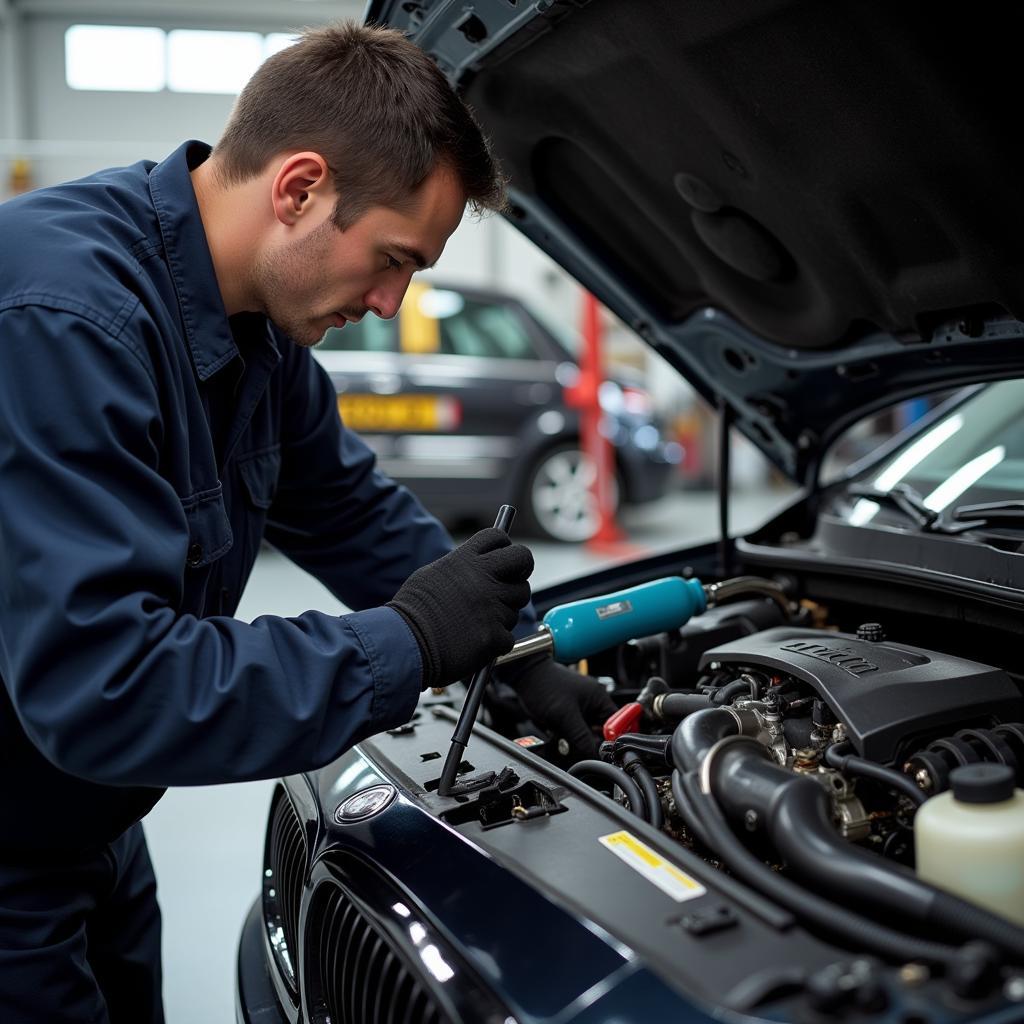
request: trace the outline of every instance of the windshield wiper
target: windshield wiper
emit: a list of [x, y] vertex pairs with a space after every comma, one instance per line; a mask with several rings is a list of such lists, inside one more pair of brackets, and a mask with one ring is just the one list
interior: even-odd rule
[[850, 494], [896, 508], [903, 513], [923, 531], [950, 534], [959, 534], [983, 524], [974, 521], [951, 523], [946, 521], [939, 512], [927, 506], [923, 497], [915, 488], [905, 483], [896, 483], [889, 491], [863, 485], [853, 485], [848, 489]]
[[985, 526], [994, 527], [1004, 526], [1012, 528], [1024, 526], [1024, 501], [1016, 500], [999, 501], [958, 506], [950, 512], [951, 518], [962, 524], [964, 529], [973, 529]]
[[898, 509], [925, 532], [934, 532], [954, 535], [986, 527], [1024, 527], [1024, 501], [1014, 500], [957, 506], [946, 515], [927, 506], [922, 495], [908, 483], [897, 483], [890, 490], [886, 491], [864, 485], [853, 485], [848, 489], [850, 494]]

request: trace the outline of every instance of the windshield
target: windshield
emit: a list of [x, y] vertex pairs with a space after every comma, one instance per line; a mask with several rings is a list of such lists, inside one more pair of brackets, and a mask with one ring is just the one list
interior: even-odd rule
[[[964, 505], [1022, 499], [1024, 491], [1024, 379], [992, 384], [969, 399], [897, 450], [888, 460], [855, 478], [855, 484], [888, 493], [908, 486], [920, 495], [926, 508], [936, 513], [952, 511]], [[853, 525], [865, 525], [875, 519], [882, 510], [882, 504], [863, 496], [851, 506], [847, 518]]]

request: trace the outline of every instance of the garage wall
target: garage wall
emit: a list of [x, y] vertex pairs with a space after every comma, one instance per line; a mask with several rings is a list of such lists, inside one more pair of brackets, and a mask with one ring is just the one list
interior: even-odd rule
[[[19, 134], [22, 129], [18, 112], [21, 96], [23, 91], [19, 85], [20, 65], [18, 58], [17, 21], [14, 11], [9, 5], [9, 0], [0, 0], [0, 140], [9, 139]], [[6, 184], [0, 182], [0, 198], [5, 194]]]

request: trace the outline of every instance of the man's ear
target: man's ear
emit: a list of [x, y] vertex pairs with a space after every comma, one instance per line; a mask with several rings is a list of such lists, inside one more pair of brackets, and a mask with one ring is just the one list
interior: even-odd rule
[[313, 152], [301, 152], [287, 156], [280, 165], [272, 183], [272, 201], [275, 215], [278, 221], [289, 226], [296, 224], [304, 215], [308, 215], [315, 206], [328, 201], [333, 209], [334, 199], [329, 170], [326, 162], [320, 154]]

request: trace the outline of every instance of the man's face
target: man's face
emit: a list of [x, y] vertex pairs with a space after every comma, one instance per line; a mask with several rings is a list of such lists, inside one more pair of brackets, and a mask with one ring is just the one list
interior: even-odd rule
[[417, 191], [412, 208], [406, 212], [384, 207], [373, 207], [342, 233], [334, 225], [328, 214], [305, 226], [301, 236], [281, 242], [261, 255], [252, 273], [263, 310], [275, 325], [304, 347], [317, 345], [329, 327], [343, 327], [348, 320], [357, 321], [368, 312], [387, 319], [396, 315], [414, 272], [435, 263], [461, 219], [465, 205], [464, 191], [455, 176], [445, 167], [436, 168]]

